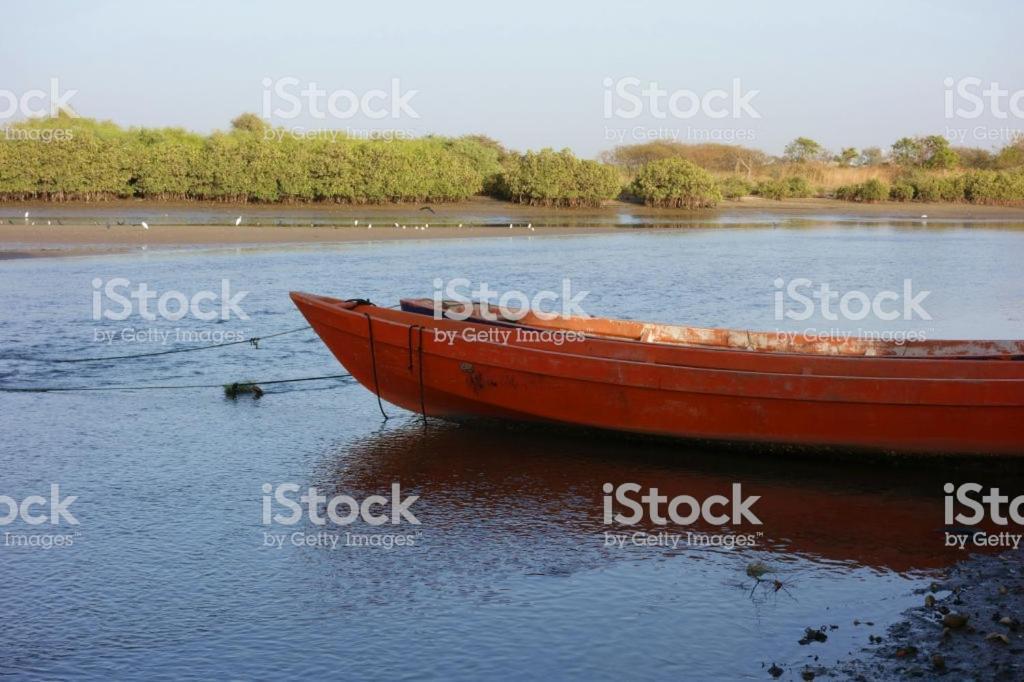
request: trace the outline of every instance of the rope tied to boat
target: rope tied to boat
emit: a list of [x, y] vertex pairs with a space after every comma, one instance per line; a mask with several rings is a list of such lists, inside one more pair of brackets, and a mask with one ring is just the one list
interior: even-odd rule
[[[375, 353], [375, 345], [372, 319], [369, 313], [364, 312], [368, 325], [368, 333], [369, 347], [371, 358], [372, 374], [374, 382], [374, 391], [376, 396], [379, 409], [384, 420], [387, 421], [389, 418], [383, 407], [380, 393], [377, 369]], [[352, 299], [355, 300], [367, 300], [365, 299]]]
[[58, 363], [64, 364], [72, 363], [99, 362], [117, 360], [129, 360], [173, 354], [192, 352], [227, 347], [242, 344], [248, 344], [259, 350], [259, 341], [274, 338], [311, 329], [310, 325], [303, 326], [263, 336], [255, 336], [239, 340], [194, 347], [180, 348], [152, 352], [112, 356], [103, 356], [79, 358], [24, 358], [30, 361]]
[[423, 350], [423, 325], [417, 325], [419, 329], [418, 338], [418, 365], [420, 404], [424, 426], [427, 426], [427, 417], [425, 408], [424, 387], [424, 373]]
[[32, 387], [0, 386], [0, 392], [9, 393], [34, 393], [112, 391], [172, 390], [212, 388], [224, 388], [228, 386], [242, 387], [264, 385], [270, 385], [339, 379], [352, 377], [350, 373], [283, 379], [259, 380], [255, 381], [211, 384], [133, 385], [83, 386], [38, 386]]

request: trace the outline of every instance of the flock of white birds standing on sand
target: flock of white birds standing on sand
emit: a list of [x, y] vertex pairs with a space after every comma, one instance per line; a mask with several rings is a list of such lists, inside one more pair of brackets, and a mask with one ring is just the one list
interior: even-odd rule
[[[412, 225], [412, 228], [417, 231], [426, 231], [430, 226], [429, 222], [422, 225]], [[239, 215], [234, 221], [234, 226], [238, 227], [243, 223], [243, 216]], [[520, 226], [529, 231], [536, 231], [531, 222]], [[396, 229], [406, 230], [409, 226], [395, 222], [393, 224]], [[146, 230], [150, 229], [147, 221], [141, 221], [137, 225]], [[25, 211], [24, 216], [24, 220], [28, 223], [30, 215], [30, 211]], [[356, 219], [352, 222], [354, 227], [358, 227], [360, 223], [360, 219]], [[508, 229], [513, 229], [516, 227], [515, 223], [508, 223]], [[369, 222], [365, 225], [367, 229], [373, 229], [373, 224]], [[125, 225], [125, 220], [118, 220], [117, 225]], [[463, 229], [463, 223], [458, 223], [456, 228]], [[109, 230], [112, 224], [107, 221], [106, 226]], [[57, 220], [57, 225], [63, 225], [62, 220]], [[52, 221], [48, 220], [46, 225], [52, 225]], [[30, 224], [35, 225], [35, 221]]]

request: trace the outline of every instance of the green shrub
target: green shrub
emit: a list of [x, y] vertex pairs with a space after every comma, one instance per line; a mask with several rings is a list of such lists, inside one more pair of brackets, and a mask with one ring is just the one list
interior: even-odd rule
[[[211, 200], [241, 202], [287, 202], [316, 200], [355, 203], [376, 203], [402, 201], [459, 201], [482, 191], [485, 178], [499, 174], [501, 147], [482, 138], [446, 138], [358, 140], [348, 138], [300, 137], [283, 130], [272, 130], [254, 115], [242, 115], [232, 122], [233, 130], [204, 136], [177, 129], [123, 129], [113, 124], [66, 116], [28, 121], [14, 125], [0, 139], [0, 199], [99, 200], [120, 197], [136, 197], [166, 200]], [[26, 135], [34, 130], [66, 130], [70, 136], [59, 141], [46, 141]]]
[[785, 179], [760, 180], [753, 190], [756, 195], [766, 198], [780, 200], [787, 198], [804, 198], [812, 196], [814, 192], [808, 180], [801, 176], [792, 176]]
[[593, 161], [577, 159], [568, 148], [557, 153], [549, 148], [538, 152], [529, 152], [509, 158], [498, 183], [499, 194], [512, 201], [534, 205], [571, 207], [588, 206], [599, 206], [602, 201], [613, 198], [620, 192], [618, 172], [613, 167]]
[[964, 192], [964, 198], [969, 202], [981, 204], [998, 204], [1019, 203], [1024, 201], [1024, 171], [994, 171], [980, 170], [967, 173], [963, 176]]
[[876, 178], [872, 178], [857, 186], [857, 196], [858, 200], [866, 202], [876, 202], [886, 200], [889, 196], [889, 186], [884, 182]]
[[787, 183], [781, 180], [776, 180], [760, 180], [755, 187], [754, 192], [757, 195], [769, 199], [781, 200], [787, 197], [789, 188]]
[[718, 186], [723, 197], [727, 199], [736, 199], [751, 195], [754, 191], [754, 184], [741, 177], [734, 175], [729, 175], [717, 180]]
[[813, 189], [807, 179], [801, 176], [792, 176], [786, 180], [787, 192], [787, 196], [793, 198], [806, 198], [812, 196], [814, 193]]
[[722, 194], [713, 177], [708, 172], [691, 162], [680, 158], [666, 158], [648, 163], [641, 169], [630, 188], [632, 194], [648, 205], [653, 206], [688, 209], [713, 207], [721, 200]]
[[882, 201], [889, 198], [890, 192], [889, 186], [881, 180], [872, 178], [865, 182], [853, 185], [841, 186], [834, 191], [835, 198], [849, 201], [870, 202]]
[[890, 189], [890, 199], [897, 201], [909, 201], [913, 200], [915, 192], [913, 186], [905, 182], [895, 182]]
[[852, 201], [856, 200], [857, 185], [844, 185], [836, 188], [833, 192], [834, 198], [839, 200]]

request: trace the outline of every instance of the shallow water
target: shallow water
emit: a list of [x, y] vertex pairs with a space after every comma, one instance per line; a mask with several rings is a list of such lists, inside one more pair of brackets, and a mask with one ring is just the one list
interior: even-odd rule
[[[383, 678], [588, 677], [769, 679], [764, 669], [776, 661], [792, 672], [817, 655], [824, 664], [855, 652], [922, 597], [913, 592], [962, 555], [942, 547], [942, 484], [953, 470], [894, 462], [837, 462], [787, 458], [759, 449], [737, 452], [567, 430], [421, 421], [391, 405], [384, 424], [372, 394], [348, 380], [269, 386], [262, 400], [226, 400], [218, 388], [136, 392], [0, 393], [0, 493], [19, 500], [59, 484], [80, 524], [36, 527], [15, 519], [0, 534], [72, 534], [71, 547], [11, 547], [0, 541], [0, 673], [26, 677], [247, 678], [304, 674]], [[305, 324], [286, 296], [293, 289], [394, 304], [400, 296], [431, 295], [434, 279], [463, 277], [499, 290], [558, 290], [567, 276], [590, 314], [764, 329], [839, 326], [851, 332], [871, 322], [775, 321], [773, 280], [803, 277], [843, 290], [901, 290], [904, 278], [926, 291], [929, 319], [885, 323], [884, 330], [921, 330], [930, 338], [1024, 338], [1024, 232], [952, 225], [940, 230], [881, 226], [792, 229], [690, 229], [605, 235], [238, 249], [12, 261], [0, 264], [5, 304], [0, 309], [0, 382], [4, 387], [204, 384], [326, 375], [342, 370], [309, 331], [217, 350], [125, 361], [61, 364], [49, 360], [165, 350], [159, 342], [96, 342], [97, 332], [156, 329], [267, 335]], [[754, 548], [605, 546], [601, 484], [628, 482], [702, 498], [741, 483], [763, 521]], [[417, 526], [399, 527], [415, 544], [403, 547], [265, 546], [267, 533], [321, 532], [307, 520], [293, 527], [261, 524], [263, 485], [288, 482], [361, 498], [400, 483], [405, 494], [416, 494]], [[92, 279], [144, 281], [154, 290], [220, 291], [222, 277], [241, 292], [248, 321], [94, 321]], [[826, 643], [797, 644], [805, 627], [831, 626]], [[969, 481], [988, 476], [1012, 488], [1017, 472], [969, 471]], [[358, 522], [338, 531], [370, 536], [396, 532]], [[693, 530], [717, 539], [747, 530], [703, 525]], [[760, 585], [745, 574], [755, 560], [773, 570]]]

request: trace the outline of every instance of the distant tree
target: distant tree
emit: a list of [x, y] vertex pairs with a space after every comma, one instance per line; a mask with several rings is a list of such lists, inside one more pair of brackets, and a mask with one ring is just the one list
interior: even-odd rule
[[876, 166], [884, 163], [884, 155], [881, 149], [877, 147], [870, 147], [862, 150], [857, 162], [861, 166]]
[[1018, 134], [1013, 140], [999, 151], [994, 160], [994, 165], [999, 168], [1004, 169], [1015, 168], [1024, 166], [1024, 135]]
[[686, 159], [707, 170], [751, 174], [770, 162], [768, 155], [758, 150], [736, 145], [717, 143], [686, 144], [665, 140], [658, 140], [647, 143], [619, 146], [609, 151], [602, 152], [599, 157], [602, 162], [622, 167], [627, 173], [634, 174], [647, 164], [661, 159], [674, 158]]
[[896, 141], [891, 148], [891, 157], [893, 162], [898, 165], [905, 166], [918, 166], [922, 165], [923, 153], [923, 148], [919, 138], [903, 137]]
[[940, 135], [933, 135], [923, 138], [922, 143], [925, 154], [923, 165], [928, 168], [939, 169], [948, 169], [956, 167], [959, 163], [959, 157], [955, 151], [951, 148], [947, 138]]
[[809, 138], [803, 137], [798, 137], [786, 146], [784, 150], [784, 159], [791, 162], [801, 163], [805, 162], [826, 159], [827, 153], [823, 146], [817, 142]]
[[960, 161], [956, 152], [950, 148], [948, 140], [939, 134], [930, 136], [910, 138], [905, 136], [892, 145], [891, 156], [896, 165], [938, 169], [947, 169], [956, 167]]
[[859, 156], [858, 149], [851, 147], [845, 148], [834, 158], [840, 167], [849, 167], [853, 165], [855, 161]]
[[254, 113], [243, 113], [231, 121], [232, 130], [260, 133], [264, 132], [268, 127], [268, 123]]
[[965, 168], [980, 169], [991, 169], [994, 165], [994, 155], [989, 151], [981, 148], [961, 147], [953, 147], [952, 150], [956, 153], [960, 160], [960, 165]]

